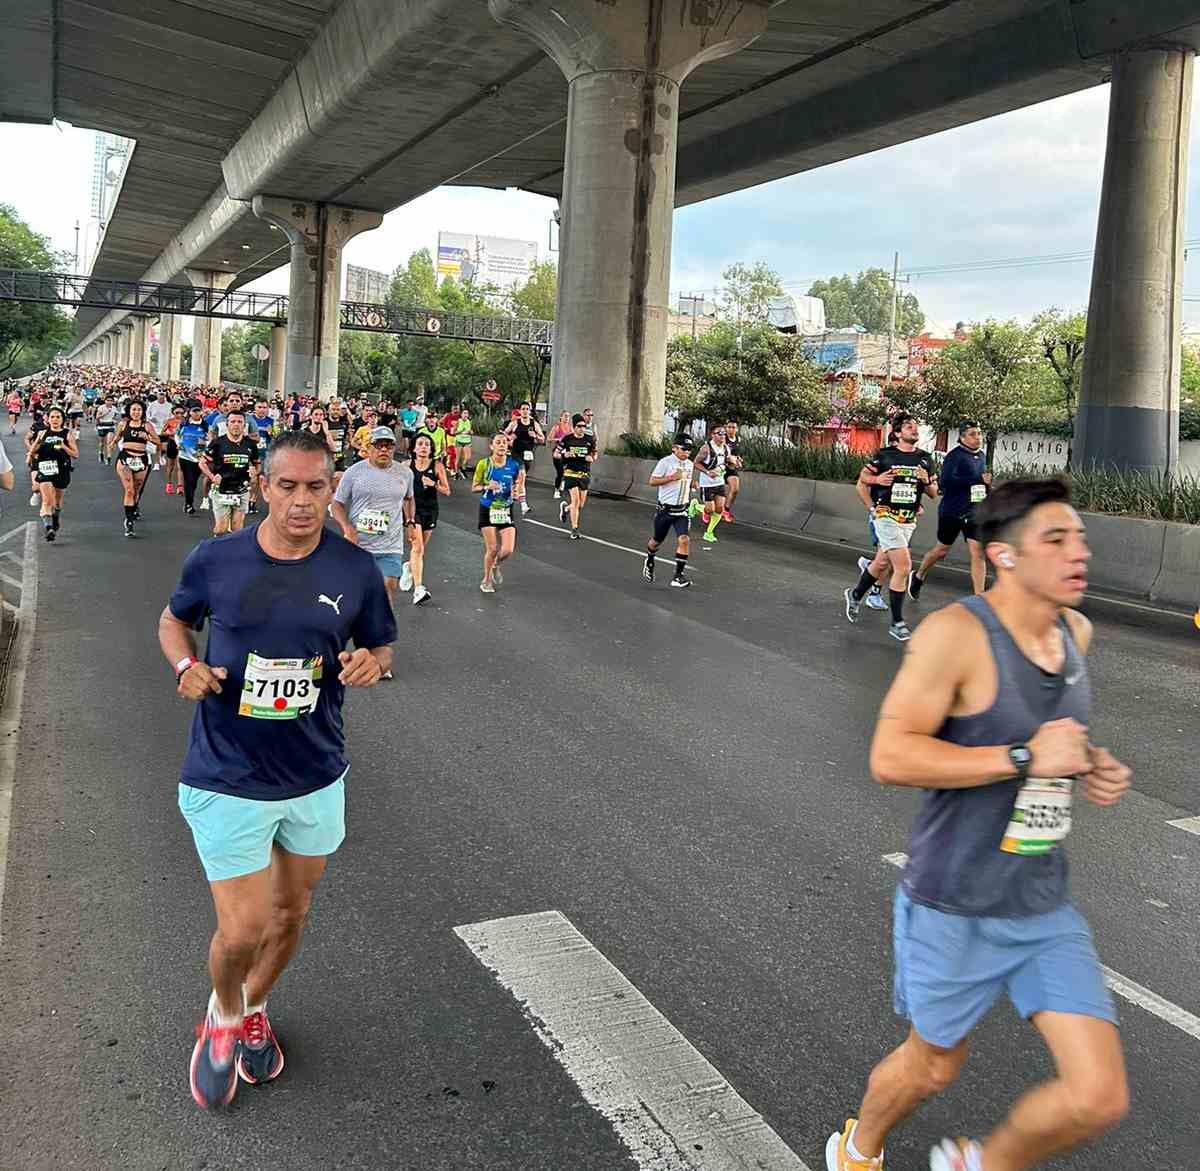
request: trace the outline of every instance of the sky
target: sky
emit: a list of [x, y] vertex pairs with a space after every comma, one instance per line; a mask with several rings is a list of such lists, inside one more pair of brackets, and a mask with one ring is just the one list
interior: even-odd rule
[[[804, 294], [813, 280], [874, 266], [890, 269], [895, 251], [901, 255], [901, 271], [968, 260], [1051, 255], [1093, 249], [1104, 155], [1109, 89], [1104, 86], [678, 210], [675, 216], [671, 297], [715, 290], [727, 265], [767, 260], [792, 293]], [[93, 134], [77, 128], [0, 124], [0, 155], [9, 163], [0, 174], [0, 202], [8, 203], [58, 247], [73, 255], [77, 220], [85, 256], [94, 242], [87, 237]], [[391, 271], [420, 246], [435, 250], [439, 228], [534, 240], [546, 257], [554, 201], [519, 191], [442, 187], [389, 214], [379, 230], [356, 237], [346, 248], [345, 262]], [[906, 288], [917, 295], [928, 320], [944, 330], [959, 320], [1032, 316], [1050, 304], [1069, 310], [1086, 306], [1091, 266], [1086, 262], [913, 278]], [[1187, 237], [1200, 236], [1200, 116], [1193, 119]], [[1200, 298], [1200, 247], [1188, 263], [1185, 291]], [[281, 268], [252, 287], [286, 292], [286, 270]], [[1184, 306], [1187, 324], [1200, 330], [1200, 300]]]

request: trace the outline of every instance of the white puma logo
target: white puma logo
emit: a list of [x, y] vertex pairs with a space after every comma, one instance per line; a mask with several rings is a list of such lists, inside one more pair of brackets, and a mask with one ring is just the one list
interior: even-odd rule
[[318, 604], [328, 604], [340, 617], [340, 603], [344, 595], [340, 593], [335, 600], [322, 593], [318, 598]]

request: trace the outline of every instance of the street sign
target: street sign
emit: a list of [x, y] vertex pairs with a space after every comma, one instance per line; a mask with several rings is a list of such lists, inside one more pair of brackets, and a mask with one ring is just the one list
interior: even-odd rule
[[498, 391], [486, 390], [481, 393], [482, 400], [487, 403], [492, 404], [500, 402], [502, 396]]
[[374, 328], [379, 328], [383, 323], [383, 316], [374, 310], [370, 310], [366, 317], [366, 322], [369, 327]]
[[498, 385], [495, 379], [489, 378], [485, 383], [484, 388], [486, 391], [493, 392], [498, 389]]
[[266, 361], [270, 356], [270, 350], [265, 346], [261, 344], [256, 344], [251, 351], [254, 358], [259, 361]]
[[440, 332], [442, 324], [440, 319], [431, 316], [427, 319], [426, 328], [429, 333], [436, 334]]

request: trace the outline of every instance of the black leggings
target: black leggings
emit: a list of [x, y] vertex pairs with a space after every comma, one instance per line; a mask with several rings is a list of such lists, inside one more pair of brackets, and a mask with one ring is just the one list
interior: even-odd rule
[[556, 491], [560, 491], [562, 487], [563, 475], [565, 460], [558, 458], [554, 458], [553, 463], [555, 470], [555, 480], [554, 487]]
[[179, 465], [182, 471], [184, 484], [185, 504], [189, 507], [194, 507], [194, 500], [196, 489], [201, 475], [198, 461], [179, 459]]

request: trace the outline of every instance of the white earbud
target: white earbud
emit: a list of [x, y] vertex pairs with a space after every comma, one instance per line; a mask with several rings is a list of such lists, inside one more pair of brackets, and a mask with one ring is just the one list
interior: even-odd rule
[[1000, 555], [998, 559], [1000, 563], [1004, 568], [1011, 569], [1015, 568], [1015, 561], [1010, 554], [1005, 553]]

